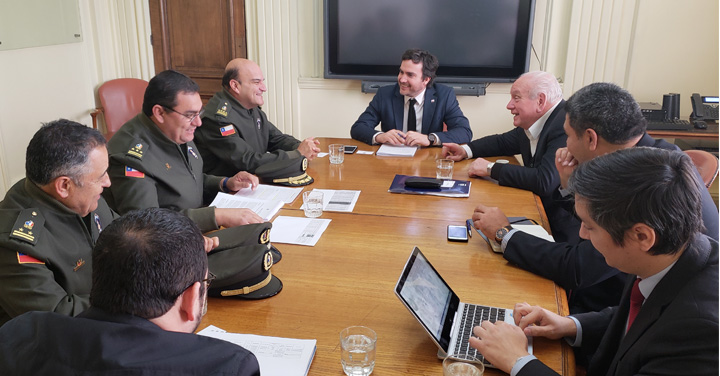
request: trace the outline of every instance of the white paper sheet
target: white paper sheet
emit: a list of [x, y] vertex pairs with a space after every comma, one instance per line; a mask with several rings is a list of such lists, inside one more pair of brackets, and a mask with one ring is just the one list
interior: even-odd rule
[[271, 242], [276, 243], [281, 243], [314, 246], [327, 228], [331, 220], [329, 219], [278, 216], [273, 222], [273, 230], [270, 235]]
[[260, 200], [227, 194], [220, 191], [210, 205], [219, 208], [246, 208], [253, 211], [266, 221], [269, 221], [279, 210], [285, 203], [279, 200]]
[[264, 336], [248, 334], [228, 333], [222, 329], [211, 325], [196, 334], [228, 341], [242, 347], [253, 353], [256, 357], [260, 367], [260, 371], [263, 376], [302, 376], [307, 375], [316, 350], [316, 340], [309, 340]]
[[278, 186], [259, 184], [254, 192], [251, 188], [245, 188], [235, 193], [235, 196], [250, 198], [258, 200], [279, 200], [285, 203], [290, 204], [294, 201], [303, 189], [304, 188], [298, 188]]
[[[318, 191], [323, 193], [323, 211], [352, 212], [361, 192], [357, 190], [337, 190], [313, 189], [313, 191]], [[304, 203], [301, 208], [304, 209]]]
[[414, 146], [394, 145], [384, 144], [380, 146], [377, 152], [377, 156], [386, 156], [409, 157], [413, 157], [418, 148]]

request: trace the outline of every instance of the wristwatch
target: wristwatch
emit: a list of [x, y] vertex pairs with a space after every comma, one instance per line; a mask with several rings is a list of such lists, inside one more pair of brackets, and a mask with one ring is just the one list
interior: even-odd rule
[[499, 243], [501, 243], [502, 239], [509, 233], [509, 231], [513, 229], [512, 225], [508, 225], [496, 231], [495, 236], [495, 240]]
[[487, 169], [487, 173], [489, 177], [491, 174], [492, 167], [494, 166], [495, 162], [490, 162], [489, 164], [488, 162]]
[[430, 146], [434, 146], [436, 142], [437, 138], [435, 135], [435, 134], [432, 133], [428, 135], [428, 140], [430, 143], [429, 147]]

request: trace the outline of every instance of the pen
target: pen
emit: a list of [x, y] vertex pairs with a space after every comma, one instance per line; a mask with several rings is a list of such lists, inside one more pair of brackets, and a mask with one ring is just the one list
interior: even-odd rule
[[471, 219], [467, 219], [469, 220], [466, 220], [467, 230], [470, 237], [472, 237], [472, 232], [473, 224]]

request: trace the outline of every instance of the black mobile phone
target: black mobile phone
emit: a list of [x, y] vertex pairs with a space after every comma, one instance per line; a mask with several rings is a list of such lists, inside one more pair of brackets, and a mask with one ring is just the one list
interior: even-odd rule
[[447, 238], [449, 241], [468, 242], [468, 228], [465, 226], [451, 225], [447, 225]]
[[345, 145], [344, 148], [344, 153], [346, 154], [350, 154], [354, 153], [357, 149], [359, 147], [350, 145]]

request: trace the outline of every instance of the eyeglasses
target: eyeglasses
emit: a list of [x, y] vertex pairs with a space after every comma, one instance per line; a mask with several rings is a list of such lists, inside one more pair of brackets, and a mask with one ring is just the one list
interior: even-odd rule
[[216, 279], [216, 276], [212, 273], [208, 271], [208, 278], [202, 280], [199, 282], [205, 282], [206, 284], [206, 290], [209, 289], [210, 285], [211, 285], [212, 281]]
[[173, 112], [178, 114], [189, 120], [190, 124], [191, 123], [198, 117], [202, 116], [204, 113], [204, 109], [199, 112], [192, 115], [185, 114], [177, 111], [169, 107], [162, 105], [162, 107]]

